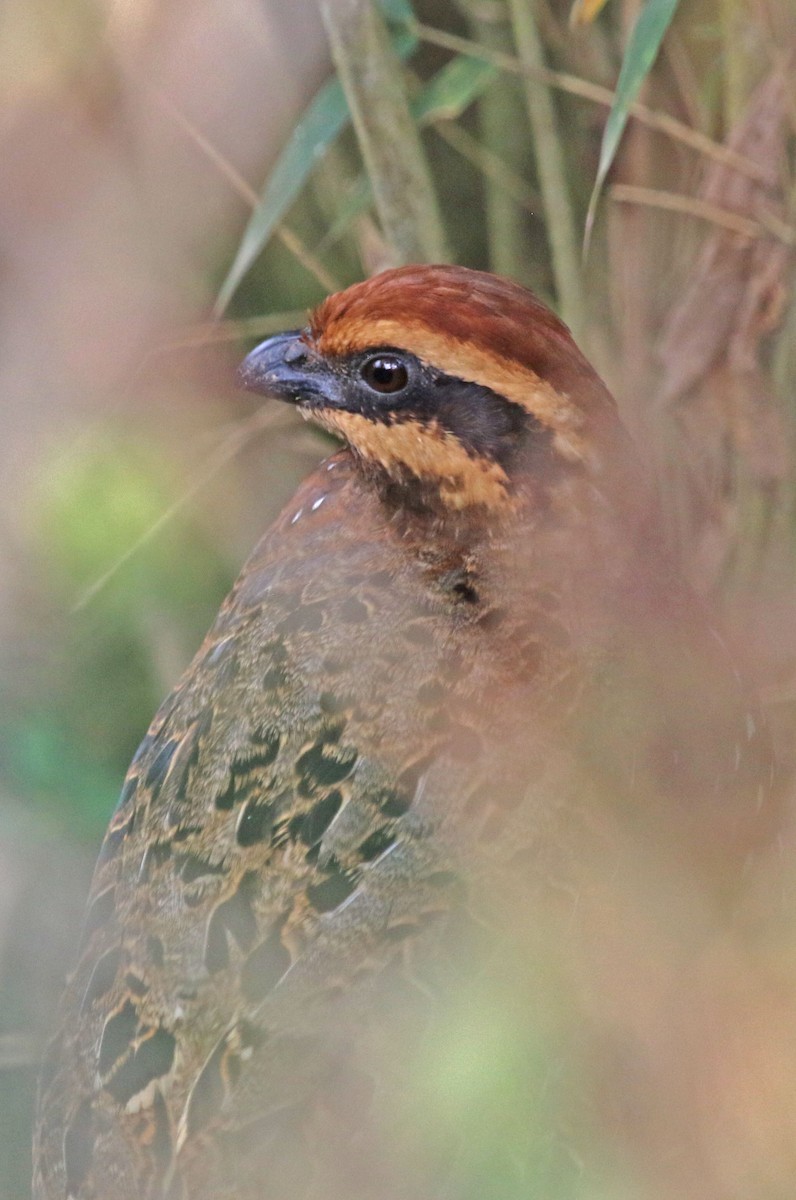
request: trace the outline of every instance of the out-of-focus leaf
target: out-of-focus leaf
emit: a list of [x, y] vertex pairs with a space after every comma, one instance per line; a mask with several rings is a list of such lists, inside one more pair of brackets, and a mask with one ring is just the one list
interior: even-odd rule
[[[258, 204], [248, 221], [233, 261], [219, 291], [214, 310], [217, 317], [223, 313], [236, 289], [301, 191], [316, 164], [349, 122], [350, 116], [342, 87], [335, 77], [321, 88], [298, 121], [267, 179]], [[382, 0], [382, 7], [389, 22], [402, 24], [414, 19], [409, 0]], [[392, 39], [395, 52], [401, 59], [409, 58], [418, 41], [410, 32], [398, 29]]]
[[569, 17], [569, 25], [573, 28], [591, 24], [603, 9], [608, 0], [574, 0]]
[[253, 211], [242, 236], [236, 255], [219, 291], [215, 306], [215, 316], [222, 314], [239, 284], [269, 239], [277, 225], [299, 194], [316, 162], [339, 134], [349, 120], [348, 108], [340, 83], [335, 78], [321, 88], [298, 122], [267, 180], [258, 205]]
[[358, 216], [369, 208], [373, 199], [372, 188], [367, 174], [363, 172], [356, 177], [345, 198], [338, 208], [332, 223], [315, 249], [316, 254], [323, 253], [338, 242], [346, 233]]
[[459, 55], [443, 67], [422, 90], [411, 105], [412, 113], [418, 122], [431, 122], [437, 120], [455, 120], [485, 89], [498, 73], [497, 68], [491, 63], [463, 55]]
[[31, 659], [31, 685], [22, 686], [7, 673], [0, 679], [0, 759], [6, 788], [32, 804], [30, 809], [78, 838], [95, 839], [105, 824], [126, 767], [160, 697], [184, 667], [230, 583], [231, 566], [202, 523], [184, 509], [118, 571], [85, 609], [69, 616], [70, 603], [132, 543], [138, 542], [185, 487], [184, 473], [153, 446], [136, 441], [127, 428], [83, 440], [68, 452], [60, 448], [42, 465], [40, 485], [30, 511], [32, 553], [53, 605], [41, 632], [33, 622], [25, 637]]
[[[87, 737], [82, 745], [74, 735], [75, 731], [58, 710], [56, 702], [43, 711], [16, 716], [8, 722], [8, 743], [4, 747], [5, 777], [16, 791], [27, 798], [36, 814], [58, 828], [67, 828], [72, 841], [94, 842], [100, 837], [114, 804], [124, 772], [124, 765], [108, 763], [104, 754], [91, 753], [92, 744]], [[79, 725], [80, 733], [96, 733], [97, 727], [87, 723]], [[145, 719], [130, 731], [140, 737], [145, 727]], [[129, 681], [122, 674], [121, 687]]]
[[376, 3], [338, 3], [334, 0], [318, 0], [338, 76], [347, 98], [361, 158], [372, 184], [382, 246], [370, 265], [445, 261], [448, 256], [441, 215], [427, 160], [416, 123], [412, 117], [404, 74], [386, 22]]
[[[411, 103], [411, 113], [419, 124], [427, 124], [439, 120], [455, 120], [485, 89], [499, 72], [492, 64], [462, 54], [449, 62], [424, 86]], [[358, 216], [371, 205], [373, 197], [371, 185], [366, 173], [361, 173], [336, 216], [332, 226], [316, 249], [316, 254], [321, 252], [339, 240]]]
[[416, 18], [412, 7], [411, 0], [380, 0], [380, 6], [385, 16], [388, 21], [397, 24], [403, 24], [411, 22]]
[[678, 7], [679, 0], [646, 0], [633, 29], [625, 52], [612, 106], [603, 135], [597, 172], [586, 219], [586, 240], [588, 241], [598, 200], [607, 174], [614, 160], [628, 118], [630, 107], [635, 100], [644, 80], [655, 62], [661, 43]]

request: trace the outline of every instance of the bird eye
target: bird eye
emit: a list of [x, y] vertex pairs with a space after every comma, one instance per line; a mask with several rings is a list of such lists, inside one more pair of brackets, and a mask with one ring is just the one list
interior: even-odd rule
[[393, 394], [403, 390], [406, 386], [409, 378], [407, 368], [397, 357], [386, 354], [370, 357], [361, 367], [361, 377], [370, 388], [382, 394]]

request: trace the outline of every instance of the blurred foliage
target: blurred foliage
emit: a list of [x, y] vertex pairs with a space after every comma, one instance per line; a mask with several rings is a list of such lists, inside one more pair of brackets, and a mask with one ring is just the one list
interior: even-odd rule
[[[189, 511], [174, 517], [157, 536], [148, 536], [179, 497], [187, 482], [153, 447], [108, 429], [97, 442], [46, 463], [33, 509], [30, 550], [37, 570], [46, 576], [48, 599], [60, 617], [57, 669], [48, 655], [38, 659], [27, 696], [0, 690], [6, 744], [1, 749], [10, 793], [30, 798], [53, 825], [75, 837], [96, 840], [107, 822], [109, 799], [119, 788], [120, 766], [131, 757], [167, 686], [205, 631], [229, 582], [231, 565]], [[79, 600], [111, 568], [112, 576], [95, 594]], [[114, 570], [119, 553], [137, 546], [136, 550]]]
[[[562, 312], [567, 291], [577, 299], [580, 341], [608, 379], [658, 481], [674, 548], [697, 587], [724, 605], [728, 622], [746, 646], [788, 766], [793, 766], [796, 646], [792, 607], [796, 510], [792, 456], [796, 443], [796, 312], [791, 295], [796, 224], [796, 101], [792, 70], [781, 92], [744, 132], [743, 123], [762, 87], [796, 52], [792, 0], [746, 6], [726, 0], [618, 0], [582, 7], [591, 20], [570, 26], [569, 0], [383, 0], [378, 10], [389, 31], [391, 88], [358, 80], [360, 111], [383, 117], [384, 95], [404, 96], [418, 132], [415, 145], [391, 144], [391, 155], [421, 154], [452, 259], [468, 265], [511, 273]], [[132, 753], [160, 701], [196, 648], [236, 570], [236, 554], [196, 506], [179, 504], [193, 480], [163, 453], [155, 430], [107, 423], [70, 453], [45, 462], [31, 502], [25, 637], [8, 649], [0, 695], [2, 784], [16, 802], [2, 810], [3, 833], [35, 820], [68, 845], [97, 844]], [[360, 148], [341, 83], [332, 77], [299, 116], [233, 244], [206, 231], [217, 314], [227, 313], [229, 336], [249, 337], [251, 320], [310, 308], [329, 290], [402, 258], [391, 227], [403, 198], [389, 194], [391, 218], [376, 199], [392, 186]], [[533, 1163], [533, 1178], [501, 1179], [487, 1160], [464, 1165], [472, 1196], [598, 1197], [560, 1147], [528, 1146], [529, 1127], [506, 1123], [515, 1073], [547, 1079], [557, 1052], [540, 1016], [537, 1041], [519, 1049], [502, 1038], [499, 1003], [486, 987], [483, 995], [464, 997], [461, 1015], [425, 1060], [429, 1106], [440, 1113], [441, 1128], [467, 1126], [469, 1088], [494, 1093], [492, 1134], [471, 1140], [505, 1162]], [[0, 1197], [23, 1195], [25, 1118], [16, 1066], [0, 1088], [0, 1117], [14, 1162]], [[95, 54], [99, 30], [93, 20], [69, 31], [68, 67]], [[717, 348], [679, 381], [674, 330], [682, 341]], [[595, 181], [603, 183], [587, 258], [579, 255]], [[6, 977], [2, 998], [6, 1014], [25, 1008]], [[602, 1194], [615, 1200], [633, 1189], [608, 1181]], [[548, 113], [544, 134], [532, 118], [542, 96]], [[555, 252], [574, 228], [577, 254]], [[614, 99], [618, 79], [632, 82]]]
[[587, 228], [590, 227], [603, 184], [616, 156], [630, 113], [630, 108], [655, 61], [663, 38], [673, 19], [678, 6], [678, 0], [646, 0], [633, 27], [623, 57], [622, 65], [616, 87], [616, 94], [610, 110], [603, 135], [597, 172], [587, 217]]

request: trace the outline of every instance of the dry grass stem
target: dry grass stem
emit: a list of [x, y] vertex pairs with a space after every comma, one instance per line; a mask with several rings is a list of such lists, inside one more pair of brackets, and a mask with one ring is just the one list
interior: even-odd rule
[[[170, 99], [154, 88], [156, 98], [182, 130], [219, 172], [238, 196], [254, 211], [260, 203], [260, 196], [229, 161]], [[323, 289], [330, 292], [339, 290], [340, 284], [306, 245], [298, 235], [282, 222], [276, 228], [276, 235], [305, 270], [316, 279]]]
[[767, 236], [773, 236], [786, 245], [796, 245], [796, 230], [771, 214], [761, 214], [759, 220], [748, 218], [693, 196], [676, 194], [663, 190], [623, 184], [614, 184], [610, 189], [610, 196], [618, 202], [631, 203], [673, 212], [678, 212], [710, 223], [745, 237], [756, 239]]
[[278, 420], [277, 414], [266, 406], [258, 410], [248, 419], [236, 424], [235, 428], [221, 442], [199, 470], [191, 486], [153, 522], [143, 534], [130, 545], [80, 595], [72, 606], [71, 613], [75, 614], [86, 608], [125, 565], [165, 527], [202, 489], [221, 470], [259, 433], [271, 426]]
[[144, 366], [154, 358], [188, 349], [270, 335], [287, 329], [300, 327], [306, 320], [306, 311], [300, 309], [248, 318], [198, 323], [189, 327], [179, 336], [163, 342], [148, 352], [143, 361]]
[[[556, 88], [609, 109], [613, 104], [614, 92], [610, 89], [579, 78], [574, 75], [546, 68], [529, 68], [512, 55], [486, 48], [475, 42], [420, 23], [412, 23], [412, 29], [420, 39], [457, 53], [466, 54], [492, 63], [502, 70], [518, 75], [533, 74]], [[666, 114], [635, 102], [629, 109], [630, 114], [647, 127], [658, 131], [715, 161], [732, 168], [752, 179], [763, 179], [764, 175], [758, 165], [744, 155], [736, 153], [702, 133]]]

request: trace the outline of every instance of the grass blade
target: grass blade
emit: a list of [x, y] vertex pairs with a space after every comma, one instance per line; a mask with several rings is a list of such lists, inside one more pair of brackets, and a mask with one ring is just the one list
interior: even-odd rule
[[268, 179], [258, 204], [247, 223], [236, 254], [220, 289], [213, 313], [217, 317], [222, 315], [237, 287], [300, 192], [317, 159], [338, 135], [349, 120], [348, 108], [338, 80], [332, 80], [319, 91], [299, 121]]
[[533, 135], [533, 146], [550, 250], [559, 313], [577, 338], [583, 334], [584, 314], [581, 271], [577, 250], [576, 225], [562, 147], [563, 141], [549, 84], [539, 76], [545, 65], [544, 50], [537, 23], [535, 6], [525, 0], [508, 0], [519, 60], [527, 70], [524, 81], [529, 124]]
[[[219, 291], [214, 308], [214, 317], [222, 315], [236, 289], [305, 185], [317, 162], [351, 120], [344, 90], [336, 77], [323, 85], [300, 118], [268, 177], [258, 203], [245, 228], [236, 254]], [[411, 6], [404, 0], [383, 0], [382, 7], [390, 21], [403, 23], [412, 20]], [[395, 54], [402, 59], [410, 56], [418, 41], [413, 34], [398, 29], [391, 38]]]
[[[410, 103], [411, 114], [418, 124], [425, 125], [456, 120], [469, 105], [474, 102], [499, 73], [495, 66], [468, 55], [460, 55], [449, 62], [427, 82]], [[336, 215], [332, 225], [315, 249], [316, 256], [331, 247], [346, 233], [358, 216], [369, 208], [373, 201], [373, 191], [367, 174], [363, 172], [358, 178]]]
[[427, 123], [442, 120], [455, 120], [475, 101], [498, 74], [497, 68], [486, 61], [469, 56], [459, 55], [444, 66], [424, 87], [411, 104], [412, 115], [418, 123]]
[[585, 243], [588, 244], [597, 204], [606, 177], [613, 162], [633, 104], [644, 81], [655, 61], [663, 39], [677, 9], [679, 0], [646, 0], [632, 31], [625, 52], [613, 102], [603, 135], [597, 172], [586, 219]]
[[373, 0], [349, 0], [345, 5], [332, 0], [321, 0], [320, 7], [340, 81], [346, 94], [359, 147], [371, 184], [381, 228], [395, 262], [444, 261], [447, 257], [443, 227], [428, 166], [416, 124], [411, 115], [403, 73], [387, 34], [383, 15]]

